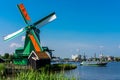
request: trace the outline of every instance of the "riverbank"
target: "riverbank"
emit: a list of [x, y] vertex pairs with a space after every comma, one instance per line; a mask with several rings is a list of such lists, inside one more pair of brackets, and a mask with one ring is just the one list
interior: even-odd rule
[[[38, 70], [34, 70], [29, 66], [16, 66], [12, 64], [13, 65], [8, 64], [10, 65], [8, 69], [8, 67], [3, 71], [5, 72], [1, 74], [2, 78], [1, 76], [0, 79], [7, 80], [13, 80], [11, 79], [18, 80], [23, 80], [21, 79], [26, 80], [57, 80], [55, 79], [60, 80], [75, 80], [75, 78], [69, 79], [69, 77], [65, 76], [63, 72], [66, 70], [69, 70], [77, 68], [77, 66], [72, 64], [53, 64], [49, 66], [44, 67]], [[1, 69], [0, 73], [2, 71]], [[4, 66], [5, 68], [5, 65]], [[37, 77], [34, 77], [35, 76]]]

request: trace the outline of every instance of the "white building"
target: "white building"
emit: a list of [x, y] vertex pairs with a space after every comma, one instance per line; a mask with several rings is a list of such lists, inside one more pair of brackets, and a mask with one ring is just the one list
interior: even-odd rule
[[72, 55], [72, 60], [76, 60], [75, 61], [81, 60], [81, 55], [75, 54], [76, 55]]

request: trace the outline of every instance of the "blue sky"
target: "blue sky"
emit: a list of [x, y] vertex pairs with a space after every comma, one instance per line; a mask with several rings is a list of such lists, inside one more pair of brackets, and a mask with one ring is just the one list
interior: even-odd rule
[[34, 22], [54, 11], [56, 12], [57, 18], [56, 20], [44, 26], [44, 27], [40, 28], [41, 32], [40, 36], [42, 45], [47, 46], [51, 49], [52, 49], [56, 50], [52, 53], [56, 56], [65, 57], [71, 57], [72, 54], [82, 54], [84, 53], [89, 57], [93, 56], [95, 52], [98, 56], [101, 52], [105, 55], [120, 56], [120, 1], [118, 0], [68, 0], [28, 0], [17, 0], [13, 1], [9, 0], [2, 0], [0, 4], [0, 23], [1, 27], [0, 32], [0, 52], [1, 56], [2, 54], [7, 52], [12, 54], [16, 48], [22, 46], [25, 42], [21, 39], [23, 38], [25, 34], [22, 35], [10, 41], [6, 42], [3, 41], [3, 36], [7, 35], [20, 29], [21, 28], [26, 26], [22, 17], [16, 5], [22, 3], [23, 3], [26, 8], [28, 13], [32, 20], [32, 22]]

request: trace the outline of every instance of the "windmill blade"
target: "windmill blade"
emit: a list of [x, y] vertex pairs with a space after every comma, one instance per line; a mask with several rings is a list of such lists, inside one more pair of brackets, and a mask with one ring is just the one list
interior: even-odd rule
[[54, 11], [53, 13], [52, 13], [38, 21], [33, 24], [33, 26], [37, 26], [38, 28], [41, 27], [46, 24], [54, 20], [55, 18], [56, 20], [56, 16]]
[[23, 17], [26, 24], [29, 24], [30, 18], [23, 4], [20, 4], [16, 6], [19, 8], [19, 9]]
[[21, 28], [21, 29], [15, 32], [4, 37], [5, 42], [6, 41], [15, 37], [23, 33], [24, 31], [25, 33], [25, 28]]

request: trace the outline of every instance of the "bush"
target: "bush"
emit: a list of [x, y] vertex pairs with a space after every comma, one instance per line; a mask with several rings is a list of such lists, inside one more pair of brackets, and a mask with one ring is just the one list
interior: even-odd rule
[[0, 63], [0, 76], [3, 75], [3, 74], [5, 70], [5, 65], [2, 63]]

